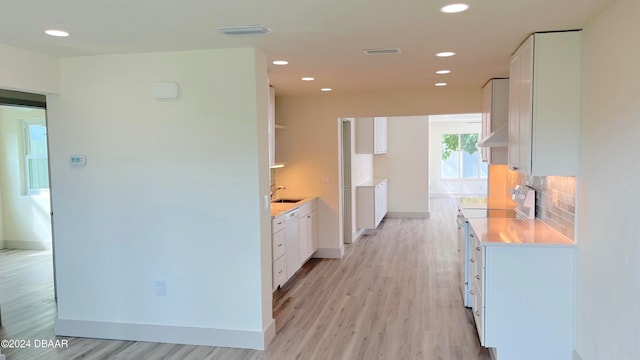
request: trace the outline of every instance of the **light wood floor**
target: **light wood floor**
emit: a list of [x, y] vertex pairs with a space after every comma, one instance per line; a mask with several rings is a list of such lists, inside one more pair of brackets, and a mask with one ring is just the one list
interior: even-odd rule
[[[70, 341], [67, 349], [2, 349], [8, 360], [65, 359], [172, 359], [191, 360], [210, 359], [233, 360], [266, 359], [278, 360], [301, 359], [366, 359], [489, 360], [488, 352], [479, 346], [471, 312], [462, 306], [458, 285], [455, 216], [455, 202], [445, 199], [432, 199], [431, 219], [386, 219], [374, 233], [347, 247], [345, 257], [340, 260], [311, 260], [281, 289], [274, 293], [274, 314], [277, 325], [277, 335], [266, 351], [180, 345], [58, 337]], [[0, 329], [0, 339], [56, 339], [52, 332], [55, 314], [50, 253], [37, 251], [0, 250], [0, 301], [3, 325]]]

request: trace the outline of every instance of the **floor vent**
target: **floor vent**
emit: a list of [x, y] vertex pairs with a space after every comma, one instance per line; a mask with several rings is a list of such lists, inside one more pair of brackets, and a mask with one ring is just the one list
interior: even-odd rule
[[378, 49], [365, 49], [363, 50], [365, 54], [369, 55], [386, 54], [400, 54], [401, 52], [402, 51], [398, 48], [380, 48]]

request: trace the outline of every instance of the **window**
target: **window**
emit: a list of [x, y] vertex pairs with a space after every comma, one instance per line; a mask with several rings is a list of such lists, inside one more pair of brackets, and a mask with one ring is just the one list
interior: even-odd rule
[[487, 164], [482, 162], [480, 154], [476, 145], [478, 138], [478, 133], [473, 134], [444, 134], [441, 138], [441, 157], [442, 161], [441, 178], [446, 179], [470, 179], [487, 178]]
[[27, 194], [38, 194], [43, 191], [47, 191], [49, 188], [48, 155], [47, 150], [47, 133], [45, 125], [31, 122], [24, 122], [25, 164], [25, 174]]

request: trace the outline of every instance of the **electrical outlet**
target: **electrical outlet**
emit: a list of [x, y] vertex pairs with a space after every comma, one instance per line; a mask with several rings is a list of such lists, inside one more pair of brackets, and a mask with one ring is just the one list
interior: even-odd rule
[[166, 290], [165, 281], [163, 280], [157, 280], [155, 283], [155, 292], [156, 296], [162, 296], [166, 295]]

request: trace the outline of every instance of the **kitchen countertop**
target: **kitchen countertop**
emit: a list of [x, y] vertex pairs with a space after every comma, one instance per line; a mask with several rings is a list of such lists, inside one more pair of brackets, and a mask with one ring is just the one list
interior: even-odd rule
[[508, 218], [471, 218], [468, 221], [480, 241], [481, 246], [564, 246], [575, 247], [575, 242], [543, 222], [539, 219], [527, 220]]
[[271, 202], [271, 217], [274, 218], [289, 211], [298, 207], [315, 199], [317, 197], [303, 197], [301, 201], [294, 203], [287, 203]]

